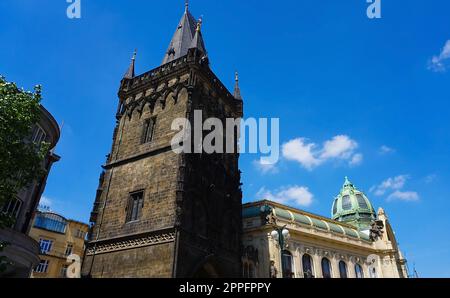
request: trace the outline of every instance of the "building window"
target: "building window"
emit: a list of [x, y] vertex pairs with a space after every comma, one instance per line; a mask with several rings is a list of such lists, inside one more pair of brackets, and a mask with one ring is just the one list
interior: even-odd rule
[[347, 195], [342, 198], [342, 209], [345, 210], [350, 210], [352, 208], [352, 204], [351, 201], [350, 196]]
[[321, 262], [322, 268], [322, 272], [323, 278], [330, 278], [332, 277], [331, 270], [331, 264], [328, 258], [323, 258]]
[[40, 247], [40, 253], [43, 254], [48, 254], [51, 250], [53, 245], [53, 241], [51, 240], [44, 239], [40, 239], [39, 243]]
[[17, 218], [19, 214], [21, 206], [22, 206], [22, 201], [16, 198], [14, 198], [6, 203], [4, 206], [3, 204], [2, 213], [5, 215], [13, 218]]
[[75, 237], [80, 239], [84, 239], [86, 235], [87, 234], [83, 231], [84, 230], [76, 229], [75, 233]]
[[355, 267], [355, 272], [356, 278], [364, 278], [364, 275], [363, 270], [361, 266], [362, 265], [356, 264]]
[[283, 274], [283, 278], [294, 278], [293, 265], [293, 259], [292, 255], [289, 251], [285, 250], [282, 253]]
[[156, 122], [156, 117], [152, 117], [154, 118], [147, 119], [144, 123], [142, 138], [141, 144], [142, 143], [143, 144], [151, 142], [153, 139]]
[[67, 278], [67, 273], [68, 265], [63, 265], [61, 268], [60, 273], [60, 277], [63, 278]]
[[346, 278], [348, 277], [347, 272], [347, 266], [345, 262], [344, 261], [340, 261], [339, 264], [340, 279], [341, 278]]
[[336, 198], [333, 204], [333, 215], [337, 213], [337, 204], [338, 200]]
[[368, 205], [366, 201], [362, 195], [361, 194], [357, 194], [356, 197], [360, 208], [365, 209], [369, 209]]
[[127, 215], [126, 222], [129, 222], [136, 221], [139, 219], [143, 205], [143, 192], [141, 191], [142, 192], [138, 192], [131, 194], [129, 200], [127, 208]]
[[38, 145], [45, 141], [46, 135], [45, 131], [38, 125], [37, 125], [34, 131], [32, 139], [32, 142]]
[[39, 273], [47, 273], [49, 264], [49, 261], [47, 260], [41, 260], [39, 264], [35, 267], [34, 272]]
[[314, 278], [313, 272], [312, 259], [310, 255], [305, 254], [302, 258], [302, 263], [304, 278]]
[[72, 254], [73, 248], [73, 244], [67, 244], [67, 246], [65, 252], [65, 256], [68, 256]]

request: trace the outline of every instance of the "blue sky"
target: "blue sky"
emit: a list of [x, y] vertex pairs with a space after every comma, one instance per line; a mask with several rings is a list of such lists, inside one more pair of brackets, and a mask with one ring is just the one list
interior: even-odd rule
[[[449, 121], [450, 115], [450, 49], [449, 2], [445, 0], [421, 1], [382, 1], [382, 19], [371, 20], [366, 17], [366, 0], [213, 1], [191, 0], [191, 12], [197, 17], [204, 15], [203, 33], [213, 69], [226, 86], [233, 88], [234, 70], [239, 70], [246, 117], [280, 117], [280, 140], [284, 153], [279, 163], [270, 169], [257, 164], [258, 155], [242, 155], [240, 166], [243, 172], [244, 200], [251, 201], [266, 197], [283, 201], [312, 212], [329, 216], [333, 197], [338, 194], [346, 175], [367, 194], [376, 208], [383, 207], [391, 220], [402, 248], [412, 267], [414, 263], [420, 275], [428, 277], [450, 277], [450, 220], [448, 215], [450, 191]], [[101, 168], [111, 144], [119, 82], [127, 67], [134, 48], [138, 49], [137, 72], [142, 73], [159, 65], [184, 8], [182, 0], [154, 1], [102, 1], [82, 0], [82, 19], [72, 21], [66, 17], [67, 2], [63, 0], [2, 0], [0, 7], [0, 73], [29, 90], [36, 84], [43, 84], [44, 104], [64, 126], [61, 140], [56, 150], [63, 158], [52, 170], [44, 196], [53, 209], [71, 218], [88, 221]]]

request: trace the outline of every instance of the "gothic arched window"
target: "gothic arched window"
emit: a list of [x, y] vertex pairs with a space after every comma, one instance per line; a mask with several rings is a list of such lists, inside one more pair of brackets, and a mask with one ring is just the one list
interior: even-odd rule
[[293, 259], [292, 255], [289, 251], [285, 250], [282, 253], [283, 274], [283, 278], [292, 278], [294, 277], [293, 266]]
[[356, 278], [364, 278], [364, 275], [363, 270], [360, 264], [356, 264], [355, 267], [355, 272]]
[[313, 272], [312, 259], [310, 255], [306, 254], [304, 254], [302, 258], [302, 266], [303, 270], [304, 278], [314, 278]]
[[344, 261], [340, 261], [339, 264], [340, 279], [341, 278], [346, 278], [348, 277], [347, 272], [347, 266], [345, 262]]
[[322, 272], [323, 278], [330, 278], [332, 277], [331, 270], [331, 263], [328, 258], [323, 258], [321, 262], [322, 268]]

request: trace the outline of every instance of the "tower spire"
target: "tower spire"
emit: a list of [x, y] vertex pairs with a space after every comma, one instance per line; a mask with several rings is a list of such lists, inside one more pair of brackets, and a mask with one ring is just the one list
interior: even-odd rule
[[237, 100], [242, 100], [242, 98], [239, 85], [239, 75], [237, 71], [235, 73], [235, 83], [234, 94], [234, 98]]
[[190, 47], [196, 31], [197, 23], [195, 19], [189, 11], [189, 1], [185, 1], [185, 10], [173, 36], [163, 59], [162, 64], [168, 63], [181, 57], [186, 55]]
[[124, 79], [133, 79], [135, 76], [135, 63], [137, 52], [136, 48], [135, 50], [132, 57], [130, 65], [124, 76]]

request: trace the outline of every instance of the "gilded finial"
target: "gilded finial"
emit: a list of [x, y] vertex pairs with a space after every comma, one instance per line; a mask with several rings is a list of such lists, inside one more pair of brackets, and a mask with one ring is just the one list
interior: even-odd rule
[[189, 6], [189, 0], [185, 0], [185, 12], [188, 12]]
[[239, 80], [239, 75], [237, 71], [235, 73], [235, 81], [238, 82]]
[[137, 49], [135, 49], [133, 55], [132, 60], [135, 60], [137, 55]]
[[199, 32], [201, 31], [202, 21], [202, 17], [200, 17], [197, 23], [197, 26], [196, 31]]

